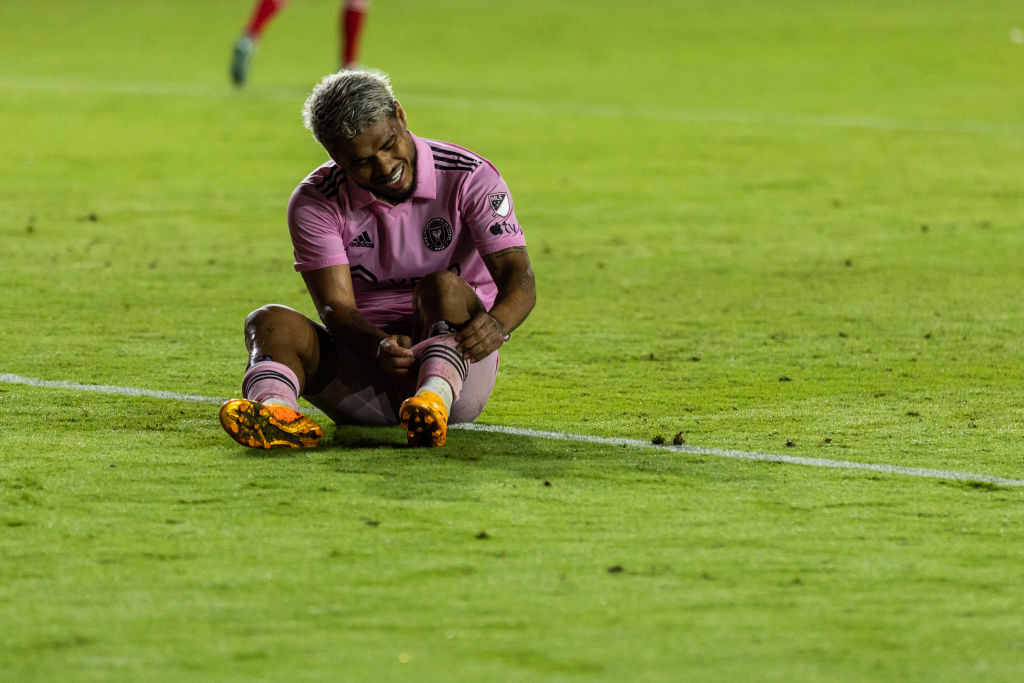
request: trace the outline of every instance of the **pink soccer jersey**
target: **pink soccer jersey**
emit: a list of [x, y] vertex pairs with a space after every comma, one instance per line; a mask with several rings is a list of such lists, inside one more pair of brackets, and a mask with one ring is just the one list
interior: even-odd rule
[[393, 206], [350, 181], [332, 160], [313, 171], [294, 191], [288, 204], [288, 220], [297, 271], [304, 272], [341, 264], [349, 264], [357, 307], [365, 317], [388, 331], [399, 331], [410, 326], [412, 317], [412, 291], [418, 279], [435, 271], [451, 270], [472, 286], [488, 310], [492, 306], [498, 291], [480, 255], [515, 246], [525, 246], [525, 238], [514, 213], [512, 197], [500, 174], [490, 162], [466, 149], [450, 143], [411, 136], [416, 148], [416, 186], [411, 199]]

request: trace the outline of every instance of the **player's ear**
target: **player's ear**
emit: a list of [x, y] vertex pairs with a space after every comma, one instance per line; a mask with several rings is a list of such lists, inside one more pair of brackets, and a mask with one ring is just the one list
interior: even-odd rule
[[407, 126], [406, 116], [404, 110], [398, 101], [396, 99], [395, 104], [395, 117], [402, 123], [403, 127]]

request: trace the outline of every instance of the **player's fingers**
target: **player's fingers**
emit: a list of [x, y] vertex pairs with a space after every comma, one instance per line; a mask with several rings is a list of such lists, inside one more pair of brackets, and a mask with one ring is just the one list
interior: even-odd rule
[[411, 359], [401, 358], [388, 358], [386, 362], [382, 363], [382, 368], [386, 372], [393, 375], [404, 375], [408, 374], [412, 371], [414, 363]]
[[485, 331], [489, 325], [493, 323], [493, 320], [487, 313], [475, 315], [456, 335], [456, 341], [461, 342], [469, 339], [480, 334]]
[[402, 335], [396, 335], [385, 338], [381, 341], [379, 347], [379, 355], [383, 355], [393, 357], [412, 358], [414, 354], [411, 350], [411, 340], [408, 336]]
[[492, 334], [470, 342], [463, 346], [463, 355], [472, 362], [476, 362], [485, 358], [498, 349], [501, 345], [502, 340], [499, 336]]
[[395, 367], [410, 368], [414, 365], [416, 361], [413, 353], [408, 353], [410, 354], [399, 356], [394, 356], [391, 360]]
[[392, 347], [391, 353], [389, 355], [394, 358], [403, 360], [411, 363], [414, 357], [414, 353], [411, 349], [399, 347]]
[[456, 338], [458, 348], [467, 359], [471, 359], [472, 350], [482, 341], [482, 336], [478, 330], [469, 330], [468, 328], [462, 332], [464, 333], [462, 339]]

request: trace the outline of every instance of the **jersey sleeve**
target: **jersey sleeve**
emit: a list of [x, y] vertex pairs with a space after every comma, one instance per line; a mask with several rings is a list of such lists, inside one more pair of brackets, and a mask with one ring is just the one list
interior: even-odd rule
[[344, 223], [336, 204], [327, 200], [310, 184], [302, 183], [294, 191], [288, 203], [287, 217], [294, 255], [294, 267], [296, 271], [307, 272], [349, 262], [343, 237]]
[[493, 165], [485, 161], [473, 173], [464, 185], [462, 193], [462, 220], [469, 229], [474, 243], [479, 253], [484, 255], [508, 248], [526, 245], [524, 234], [515, 214], [512, 196], [505, 182]]

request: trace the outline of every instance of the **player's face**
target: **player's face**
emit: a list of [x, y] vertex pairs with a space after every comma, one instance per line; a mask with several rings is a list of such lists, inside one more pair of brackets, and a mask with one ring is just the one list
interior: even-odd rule
[[331, 150], [331, 156], [346, 172], [354, 182], [389, 203], [397, 204], [410, 198], [415, 187], [415, 146], [407, 130], [405, 114], [400, 105], [396, 104], [396, 114], [392, 117], [371, 125], [353, 139], [341, 144], [339, 149]]

